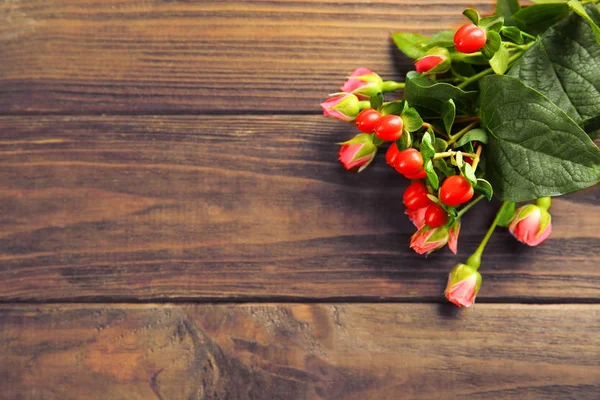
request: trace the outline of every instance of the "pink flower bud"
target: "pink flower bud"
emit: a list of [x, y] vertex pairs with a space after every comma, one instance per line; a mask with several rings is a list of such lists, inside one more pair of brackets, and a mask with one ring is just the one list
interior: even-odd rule
[[509, 226], [509, 230], [514, 237], [521, 242], [530, 246], [536, 246], [543, 242], [550, 234], [552, 229], [551, 222], [551, 216], [548, 211], [534, 204], [528, 204], [516, 210], [513, 218]]
[[360, 134], [349, 140], [343, 143], [339, 151], [339, 160], [346, 170], [351, 170], [360, 172], [366, 168], [373, 160], [377, 151], [377, 147], [373, 142], [373, 135], [369, 134]]
[[382, 91], [383, 81], [379, 75], [366, 68], [358, 68], [352, 73], [346, 82], [342, 85], [341, 90], [343, 92], [355, 94], [360, 100], [367, 100], [371, 97]]
[[448, 248], [455, 254], [457, 253], [457, 249], [458, 239], [459, 234], [461, 225], [460, 220], [458, 220], [450, 227], [449, 232]]
[[424, 225], [411, 237], [410, 246], [413, 250], [419, 254], [428, 254], [443, 247], [448, 243], [449, 237], [448, 227], [442, 226], [434, 228]]
[[459, 264], [454, 267], [450, 273], [446, 289], [444, 293], [445, 297], [451, 302], [458, 306], [470, 307], [473, 303], [480, 288], [482, 279], [480, 274], [476, 269], [464, 264]]
[[417, 229], [421, 229], [425, 224], [425, 214], [427, 209], [429, 205], [428, 206], [420, 208], [415, 210], [407, 209], [405, 210], [405, 214], [409, 217], [410, 221], [414, 224]]
[[353, 121], [360, 111], [359, 104], [359, 99], [355, 95], [348, 93], [339, 93], [331, 97], [324, 102], [320, 104], [323, 110], [324, 115], [330, 117], [342, 120], [343, 121]]

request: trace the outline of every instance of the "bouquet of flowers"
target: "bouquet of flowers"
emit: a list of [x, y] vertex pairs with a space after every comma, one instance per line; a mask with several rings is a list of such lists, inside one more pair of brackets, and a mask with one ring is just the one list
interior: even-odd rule
[[[392, 37], [400, 51], [414, 60], [415, 71], [407, 72], [405, 82], [386, 81], [367, 68], [357, 68], [340, 89], [321, 105], [326, 116], [354, 123], [360, 133], [340, 145], [339, 159], [346, 169], [359, 172], [368, 167], [381, 146], [387, 145], [386, 162], [411, 181], [403, 195], [407, 215], [417, 229], [410, 241], [410, 247], [420, 254], [427, 254], [447, 246], [456, 254], [462, 216], [483, 199], [491, 200], [494, 195], [503, 203], [477, 250], [450, 272], [445, 297], [458, 306], [472, 306], [481, 285], [480, 265], [483, 252], [496, 226], [506, 227], [516, 239], [529, 246], [539, 245], [550, 235], [552, 228], [550, 209], [552, 198], [600, 183], [600, 151], [592, 140], [600, 127], [600, 21], [599, 0], [533, 0], [534, 5], [522, 8], [517, 0], [498, 0], [494, 15], [482, 18], [476, 9], [465, 9], [463, 15], [470, 21], [455, 31], [442, 31], [430, 37], [412, 33], [395, 32]], [[401, 90], [404, 100], [386, 101], [383, 94]]]

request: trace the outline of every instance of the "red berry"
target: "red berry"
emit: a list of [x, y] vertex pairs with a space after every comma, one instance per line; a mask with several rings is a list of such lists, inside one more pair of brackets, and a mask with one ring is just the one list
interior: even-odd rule
[[419, 209], [428, 206], [433, 202], [427, 197], [428, 191], [426, 185], [421, 181], [415, 181], [410, 184], [405, 191], [403, 197], [403, 202], [406, 207], [411, 210]]
[[369, 108], [362, 111], [357, 115], [356, 120], [356, 125], [358, 129], [362, 132], [367, 133], [371, 133], [374, 131], [377, 121], [381, 118], [381, 114], [377, 111], [371, 108]]
[[387, 141], [395, 141], [399, 139], [402, 135], [403, 123], [402, 119], [398, 116], [390, 114], [382, 117], [378, 120], [375, 126], [375, 135], [382, 140]]
[[445, 60], [442, 57], [434, 55], [431, 55], [423, 57], [415, 62], [415, 67], [417, 72], [422, 73], [427, 72], [434, 68], [439, 64]]
[[395, 163], [395, 167], [398, 172], [405, 176], [411, 176], [417, 174], [423, 167], [423, 159], [421, 153], [417, 150], [413, 148], [409, 148], [400, 152], [396, 158]]
[[463, 25], [461, 28], [459, 28], [454, 36], [454, 42], [456, 50], [463, 53], [473, 53], [479, 51], [486, 43], [487, 38], [485, 30], [482, 29], [471, 23]]
[[425, 212], [425, 224], [429, 226], [434, 228], [439, 227], [445, 224], [448, 220], [448, 214], [444, 208], [439, 205], [434, 203], [427, 208]]
[[439, 196], [440, 200], [445, 204], [452, 207], [460, 205], [470, 200], [473, 196], [474, 190], [469, 181], [464, 177], [459, 175], [455, 175], [447, 178], [443, 183], [440, 189]]
[[427, 177], [427, 174], [425, 170], [424, 169], [420, 169], [417, 173], [409, 175], [405, 175], [406, 178], [412, 180], [423, 179]]
[[397, 147], [396, 143], [392, 143], [388, 149], [386, 153], [386, 161], [389, 166], [393, 167], [395, 166], [395, 162], [399, 153], [398, 147]]

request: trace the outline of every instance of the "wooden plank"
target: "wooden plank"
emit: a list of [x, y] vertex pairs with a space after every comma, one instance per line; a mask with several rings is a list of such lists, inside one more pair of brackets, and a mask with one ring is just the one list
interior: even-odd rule
[[464, 312], [455, 313], [456, 308], [428, 304], [349, 304], [291, 305], [250, 304], [246, 305], [88, 305], [1, 306], [0, 311], [0, 380], [3, 398], [12, 399], [266, 399], [433, 399], [466, 397], [504, 399], [597, 399], [600, 395], [600, 305], [478, 305]]
[[[336, 143], [352, 134], [349, 126], [315, 116], [195, 117], [0, 117], [0, 301], [76, 300], [229, 299], [270, 298], [440, 300], [448, 270], [473, 252], [493, 217], [497, 205], [479, 205], [477, 212], [466, 215], [461, 233], [458, 258], [446, 250], [431, 255], [427, 260], [408, 249], [408, 240], [414, 229], [403, 214], [402, 195], [406, 181], [385, 164], [382, 153], [372, 167], [358, 176], [343, 171], [336, 160]], [[546, 243], [534, 249], [520, 245], [503, 229], [493, 239], [483, 261], [484, 282], [479, 301], [576, 299], [595, 302], [600, 296], [600, 210], [597, 206], [600, 186], [555, 200], [552, 210], [554, 233]]]
[[111, 112], [125, 113], [286, 110], [318, 112], [320, 102], [330, 93], [337, 91], [348, 73], [360, 66], [370, 67], [389, 79], [400, 79], [411, 67], [411, 61], [396, 52], [389, 36], [391, 31], [402, 30], [430, 34], [444, 28], [454, 28], [466, 20], [460, 15], [464, 8], [476, 5], [486, 12], [492, 9], [494, 1], [380, 0], [375, 2], [330, 0], [187, 1], [136, 0], [10, 0], [0, 2], [0, 113], [88, 113]]

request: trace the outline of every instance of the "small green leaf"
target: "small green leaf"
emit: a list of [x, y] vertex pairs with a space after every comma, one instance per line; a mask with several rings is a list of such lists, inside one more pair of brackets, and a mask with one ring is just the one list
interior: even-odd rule
[[533, 35], [537, 35], [542, 33], [555, 24], [559, 22], [568, 16], [570, 12], [569, 6], [565, 3], [544, 3], [522, 8], [519, 12], [515, 13], [512, 17], [516, 24], [520, 29]]
[[485, 196], [487, 200], [491, 200], [493, 196], [493, 189], [491, 185], [487, 180], [483, 179], [477, 179], [477, 183], [474, 189]]
[[399, 50], [409, 57], [415, 59], [421, 58], [429, 50], [434, 47], [438, 47], [453, 48], [454, 44], [453, 41], [454, 31], [445, 30], [437, 33], [430, 37], [415, 33], [399, 32], [392, 33], [392, 38]]
[[430, 159], [425, 162], [425, 164], [424, 168], [427, 174], [427, 178], [429, 183], [435, 191], [439, 188], [439, 179], [434, 169], [432, 160]]
[[521, 9], [520, 5], [518, 0], [497, 0], [496, 4], [495, 17], [503, 17], [505, 25], [515, 25], [512, 19], [512, 15], [513, 15]]
[[396, 100], [398, 101], [393, 101], [388, 103], [384, 105], [381, 111], [382, 115], [391, 115], [389, 114], [400, 116], [402, 113], [407, 107], [407, 103], [403, 100]]
[[587, 21], [595, 35], [597, 43], [600, 44], [600, 28], [595, 22], [588, 14], [583, 6], [580, 1], [576, 0], [570, 0], [568, 3], [569, 7], [576, 13]]
[[437, 204], [442, 204], [438, 197], [435, 196], [431, 194], [427, 194], [427, 197], [433, 202]]
[[505, 73], [508, 68], [509, 61], [510, 55], [508, 50], [505, 45], [501, 45], [499, 49], [490, 60], [490, 65], [496, 74], [501, 75]]
[[445, 152], [448, 147], [448, 143], [444, 140], [440, 138], [437, 137], [435, 138], [434, 147], [437, 153], [438, 152]]
[[476, 141], [482, 143], [487, 144], [488, 140], [488, 135], [486, 131], [482, 129], [473, 129], [464, 134], [456, 143], [456, 148], [461, 147], [470, 142]]
[[409, 107], [403, 111], [401, 116], [404, 123], [404, 128], [410, 132], [418, 131], [423, 125], [423, 121], [417, 110], [415, 108]]
[[457, 111], [466, 114], [473, 114], [479, 92], [475, 91], [465, 91], [447, 83], [437, 83], [420, 74], [415, 71], [410, 71], [406, 77], [406, 86], [404, 91], [405, 99], [414, 107], [418, 110], [421, 116], [427, 119], [440, 117], [443, 105], [450, 99], [454, 101]]
[[462, 152], [460, 151], [458, 151], [454, 157], [456, 164], [456, 165], [461, 171], [463, 168], [463, 159]]
[[399, 151], [402, 151], [411, 147], [412, 147], [412, 136], [410, 132], [404, 131], [402, 136], [395, 142], [397, 146]]
[[487, 31], [487, 40], [485, 46], [481, 49], [482, 55], [488, 59], [491, 59], [501, 46], [502, 41], [500, 36], [497, 32], [493, 31]]
[[520, 45], [524, 43], [524, 39], [521, 30], [514, 26], [505, 26], [501, 29], [500, 33], [502, 37], [503, 36], [513, 42]]
[[480, 20], [480, 22], [479, 26], [485, 29], [488, 33], [491, 31], [499, 32], [503, 26], [504, 24], [504, 19], [503, 17], [499, 17], [491, 16], [492, 17], [487, 17]]
[[431, 136], [429, 132], [426, 132], [423, 137], [421, 142], [420, 151], [424, 160], [427, 160], [432, 159], [436, 152], [435, 149], [433, 145]]
[[480, 115], [482, 125], [489, 133], [489, 143], [485, 148], [487, 177], [492, 184], [499, 199], [514, 201], [526, 201], [548, 196], [557, 196], [589, 187], [600, 182], [600, 150], [581, 128], [559, 108], [544, 96], [514, 77], [494, 75], [483, 78], [480, 83], [481, 87]]
[[449, 166], [448, 165], [444, 159], [436, 159], [438, 160], [434, 160], [434, 165], [441, 173], [447, 177], [454, 175], [456, 175], [456, 173], [455, 169]]
[[454, 101], [450, 99], [443, 103], [441, 113], [443, 122], [447, 133], [450, 134], [452, 129], [456, 114], [456, 107]]
[[472, 8], [468, 8], [463, 11], [463, 15], [469, 19], [473, 24], [478, 25], [479, 25], [480, 16], [477, 10], [476, 10]]
[[463, 174], [468, 181], [474, 186], [477, 185], [477, 179], [475, 175], [475, 172], [470, 164], [465, 162], [463, 165]]
[[498, 226], [504, 227], [508, 227], [515, 215], [516, 207], [516, 203], [511, 201], [505, 201], [498, 212]]
[[383, 94], [378, 92], [375, 96], [371, 96], [370, 98], [370, 102], [371, 108], [372, 108], [379, 111], [382, 107], [384, 100]]

